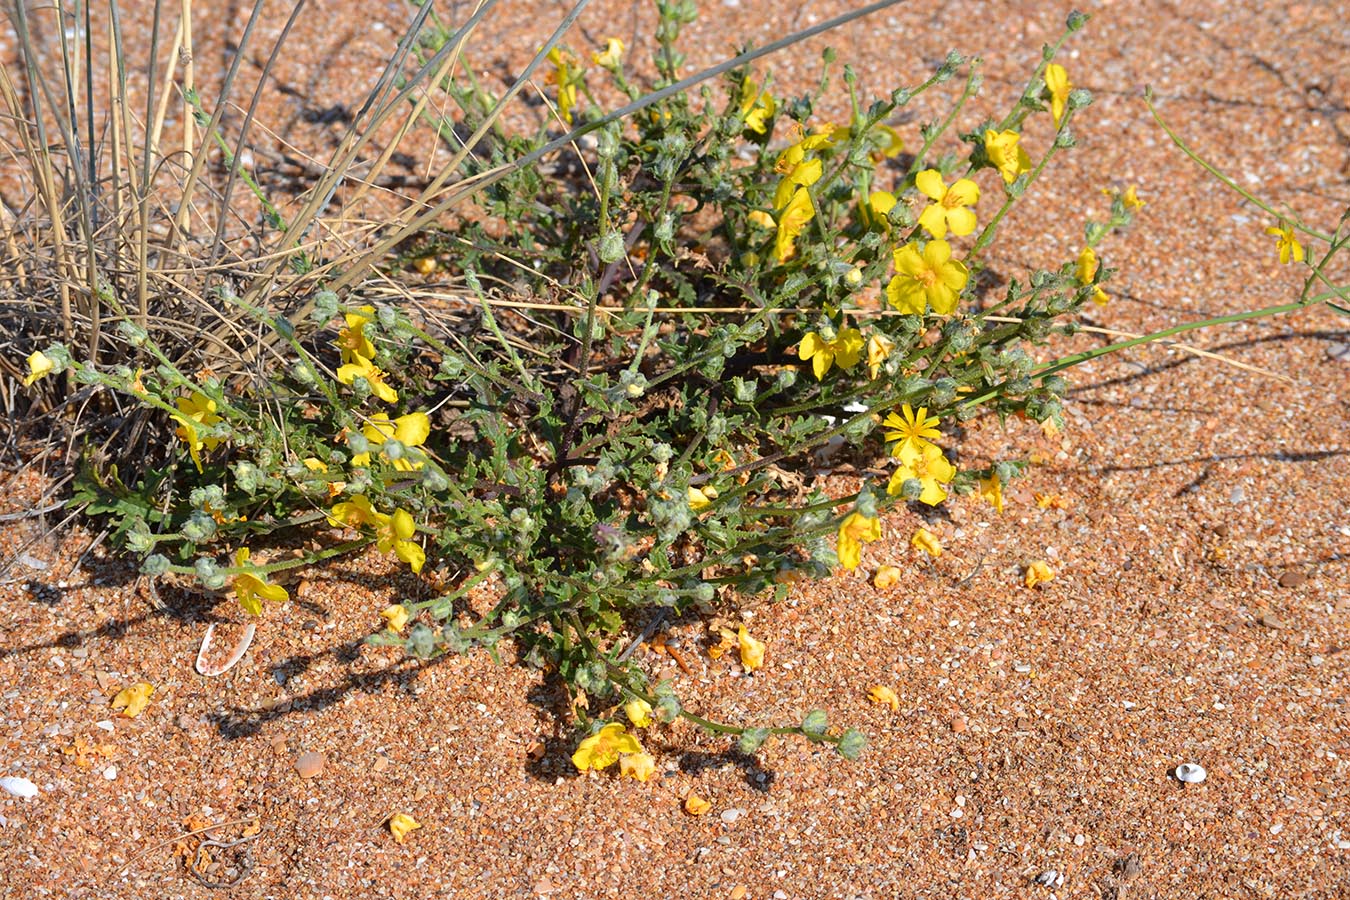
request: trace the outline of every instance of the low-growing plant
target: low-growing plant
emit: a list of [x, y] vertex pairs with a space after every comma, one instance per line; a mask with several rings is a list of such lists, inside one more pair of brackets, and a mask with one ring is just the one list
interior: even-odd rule
[[[587, 52], [550, 39], [514, 88], [499, 98], [452, 65], [464, 39], [423, 6], [380, 88], [451, 146], [456, 159], [393, 226], [351, 255], [329, 260], [301, 239], [319, 212], [311, 201], [289, 220], [265, 201], [263, 221], [285, 253], [238, 257], [225, 277], [203, 279], [201, 299], [224, 314], [218, 328], [198, 320], [186, 353], [148, 310], [144, 278], [183, 235], [139, 252], [140, 283], [103, 277], [95, 247], [79, 295], [94, 341], [62, 340], [32, 353], [28, 383], [51, 374], [66, 398], [109, 397], [149, 414], [143, 434], [163, 465], [137, 467], [109, 448], [88, 451], [70, 503], [107, 520], [115, 545], [142, 557], [142, 572], [233, 592], [249, 615], [289, 596], [275, 575], [373, 545], [419, 574], [430, 561], [461, 577], [433, 597], [390, 606], [370, 640], [427, 659], [513, 641], [522, 660], [556, 674], [587, 737], [574, 758], [583, 770], [619, 762], [645, 781], [640, 744], [613, 720], [620, 706], [636, 726], [684, 718], [757, 750], [771, 734], [798, 734], [855, 758], [866, 741], [813, 709], [798, 723], [721, 723], [685, 709], [671, 682], [658, 682], [631, 656], [636, 643], [686, 615], [715, 616], [756, 595], [784, 596], [792, 583], [858, 567], [889, 506], [939, 506], [953, 493], [976, 492], [999, 510], [1019, 460], [973, 465], [955, 457], [953, 428], [980, 415], [1017, 416], [1058, 429], [1068, 366], [1136, 342], [1168, 336], [1202, 322], [1044, 362], [1034, 349], [1082, 328], [1081, 309], [1108, 301], [1100, 243], [1144, 205], [1133, 189], [1112, 191], [1074, 258], [999, 285], [986, 262], [1006, 215], [1075, 143], [1071, 125], [1092, 100], [1054, 60], [1063, 41], [1087, 22], [1075, 12], [1002, 118], [970, 117], [966, 105], [981, 90], [980, 61], [953, 52], [922, 81], [869, 100], [855, 72], [826, 50], [814, 90], [786, 95], [746, 50], [694, 94], [678, 46], [694, 4], [657, 0], [656, 89], [646, 94], [619, 39]], [[506, 128], [499, 113], [538, 65], [546, 71], [548, 116], [533, 133]], [[182, 92], [206, 143], [220, 143], [227, 172], [267, 199], [238, 166], [239, 153], [189, 83]], [[831, 495], [808, 475], [814, 453], [852, 453], [858, 486]], [[762, 665], [765, 644], [742, 627], [715, 625], [716, 652], [735, 650], [747, 671]], [[1303, 260], [1295, 229], [1329, 244], [1308, 285], [1344, 241], [1281, 215], [1282, 254]], [[910, 129], [907, 107], [958, 84], [941, 119]], [[438, 294], [398, 278], [403, 266], [446, 273], [458, 290]], [[843, 87], [851, 110], [847, 121], [827, 121], [815, 112], [827, 92]], [[408, 86], [443, 90], [459, 112], [438, 119]], [[1251, 318], [1344, 296], [1334, 292], [1222, 319]], [[218, 369], [204, 363], [202, 332], [229, 349]], [[136, 184], [144, 236], [153, 178]], [[48, 259], [66, 290], [79, 261]], [[454, 199], [473, 195], [478, 209], [449, 221]], [[305, 547], [321, 547], [260, 562], [262, 548]], [[1046, 119], [1043, 139], [1023, 138], [1031, 117]], [[466, 602], [477, 587], [494, 592], [490, 608]], [[46, 121], [12, 97], [11, 113]], [[396, 105], [385, 93], [378, 120]], [[268, 285], [290, 269], [282, 291]]]

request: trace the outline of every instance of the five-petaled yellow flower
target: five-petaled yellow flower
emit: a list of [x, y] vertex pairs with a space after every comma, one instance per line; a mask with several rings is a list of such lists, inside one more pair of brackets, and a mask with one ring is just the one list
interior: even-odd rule
[[55, 369], [55, 362], [40, 351], [35, 351], [26, 358], [30, 371], [29, 375], [24, 378], [23, 385], [30, 386], [38, 380], [51, 374]]
[[901, 408], [901, 415], [891, 412], [882, 423], [883, 427], [891, 430], [884, 432], [884, 440], [898, 442], [891, 450], [892, 457], [899, 457], [905, 448], [918, 449], [942, 435], [938, 428], [939, 418], [935, 416], [929, 417], [927, 408], [921, 406], [917, 412], [906, 401]]
[[[1092, 247], [1085, 247], [1080, 254], [1077, 261], [1076, 276], [1079, 283], [1084, 286], [1093, 284], [1099, 267], [1099, 261]], [[1109, 303], [1110, 297], [1100, 286], [1096, 284], [1092, 298], [1097, 305], [1104, 306]]]
[[945, 184], [939, 171], [934, 169], [925, 169], [917, 174], [915, 183], [920, 192], [934, 201], [919, 216], [918, 223], [936, 238], [944, 238], [949, 228], [954, 235], [963, 236], [973, 232], [977, 224], [977, 218], [971, 207], [979, 201], [979, 188], [975, 182], [966, 178], [957, 179], [950, 187]]
[[1011, 130], [1000, 132], [986, 130], [984, 141], [986, 154], [989, 160], [1000, 172], [1005, 182], [1012, 183], [1021, 173], [1030, 171], [1031, 167], [1029, 155], [1020, 145], [1020, 134]]
[[742, 84], [741, 99], [741, 110], [746, 130], [762, 135], [766, 134], [776, 110], [776, 101], [766, 88], [761, 90], [759, 84], [748, 79]]
[[342, 362], [346, 364], [355, 363], [360, 360], [367, 362], [373, 360], [376, 352], [372, 343], [364, 332], [365, 326], [373, 320], [375, 315], [374, 306], [364, 305], [354, 312], [344, 313], [345, 328], [339, 331], [338, 337], [335, 343], [341, 353]]
[[874, 332], [868, 339], [866, 347], [866, 363], [868, 367], [870, 379], [876, 379], [882, 366], [895, 348], [895, 342], [882, 332]]
[[928, 442], [919, 447], [905, 445], [899, 454], [900, 464], [888, 483], [887, 492], [893, 496], [901, 494], [905, 482], [911, 479], [918, 480], [922, 486], [919, 501], [931, 506], [936, 506], [948, 497], [946, 487], [956, 475], [956, 470], [947, 459], [939, 447]]
[[1065, 68], [1058, 64], [1052, 63], [1047, 66], [1044, 75], [1045, 84], [1051, 96], [1052, 114], [1057, 127], [1060, 123], [1067, 105], [1072, 85], [1069, 80]]
[[350, 501], [339, 502], [332, 507], [328, 515], [329, 524], [336, 528], [344, 526], [358, 528], [368, 525], [374, 526], [379, 524], [384, 516], [373, 508], [368, 498], [364, 495], [354, 495]]
[[798, 187], [784, 208], [779, 211], [775, 244], [775, 258], [781, 264], [796, 255], [795, 241], [815, 215], [815, 209], [808, 190], [804, 187]]
[[382, 520], [376, 525], [377, 537], [377, 548], [382, 552], [393, 551], [398, 558], [409, 565], [412, 573], [420, 573], [425, 561], [425, 555], [420, 545], [411, 540], [416, 535], [416, 528], [412, 515], [405, 510], [398, 509], [390, 516], [381, 516]]
[[1141, 209], [1147, 204], [1137, 196], [1136, 186], [1131, 185], [1125, 192], [1122, 198], [1123, 202], [1127, 209], [1134, 211]]
[[889, 230], [890, 226], [889, 213], [897, 204], [897, 198], [891, 192], [880, 190], [869, 194], [866, 205], [862, 208], [862, 218], [869, 227], [876, 226]]
[[819, 381], [836, 364], [841, 368], [847, 370], [856, 365], [861, 358], [864, 343], [860, 331], [854, 328], [846, 327], [840, 329], [834, 340], [827, 340], [818, 333], [813, 331], [804, 336], [798, 348], [798, 357], [804, 361], [810, 360], [815, 375]]
[[606, 43], [606, 49], [602, 52], [593, 54], [592, 59], [603, 68], [614, 70], [620, 68], [625, 50], [625, 43], [617, 37], [608, 37]]
[[[407, 447], [418, 447], [423, 445], [430, 434], [430, 419], [425, 413], [418, 411], [391, 419], [384, 413], [373, 414], [362, 430], [362, 434], [371, 445], [379, 446], [392, 439]], [[424, 467], [424, 461], [401, 457], [392, 461], [395, 469], [406, 472], [414, 471]], [[368, 466], [370, 462], [370, 452], [353, 455], [351, 463], [356, 466]]]
[[[251, 615], [259, 615], [263, 609], [259, 597], [275, 602], [283, 602], [289, 599], [289, 594], [283, 587], [267, 583], [263, 578], [251, 571], [236, 574], [233, 587], [242, 608]], [[241, 547], [236, 552], [234, 560], [235, 567], [247, 567], [250, 554], [248, 547]]]
[[174, 431], [177, 437], [187, 443], [193, 461], [198, 471], [202, 472], [201, 449], [213, 450], [220, 444], [220, 439], [215, 437], [201, 437], [198, 430], [210, 428], [223, 420], [217, 413], [217, 403], [199, 391], [194, 391], [189, 396], [176, 398], [178, 413], [174, 417], [180, 426]]
[[622, 723], [613, 722], [605, 725], [595, 734], [582, 740], [572, 756], [572, 761], [578, 770], [583, 771], [590, 769], [600, 770], [609, 767], [619, 760], [621, 754], [634, 754], [643, 752], [642, 746], [634, 736], [628, 733]]
[[893, 255], [897, 273], [888, 284], [886, 292], [890, 304], [899, 311], [921, 316], [929, 305], [939, 315], [949, 315], [956, 309], [959, 295], [968, 282], [969, 271], [963, 262], [951, 259], [951, 246], [944, 240], [935, 239], [927, 243], [920, 252], [917, 242], [911, 242], [894, 250]]
[[856, 511], [843, 520], [838, 530], [837, 553], [841, 565], [850, 570], [856, 569], [861, 560], [861, 543], [866, 542], [875, 542], [882, 537], [880, 519], [867, 517]]
[[1270, 226], [1265, 229], [1266, 234], [1278, 237], [1277, 243], [1280, 264], [1287, 264], [1292, 260], [1296, 262], [1301, 262], [1305, 259], [1304, 249], [1295, 236], [1293, 224], [1282, 223], [1278, 226]]
[[340, 366], [337, 371], [338, 381], [345, 385], [352, 385], [357, 377], [364, 378], [368, 384], [372, 393], [382, 401], [392, 403], [398, 400], [398, 392], [384, 381], [385, 373], [369, 360], [362, 357], [355, 357], [353, 361]]
[[1004, 506], [1004, 498], [1001, 481], [997, 474], [991, 474], [989, 478], [980, 478], [978, 484], [978, 490], [979, 496], [995, 508], [997, 512], [1002, 513]]

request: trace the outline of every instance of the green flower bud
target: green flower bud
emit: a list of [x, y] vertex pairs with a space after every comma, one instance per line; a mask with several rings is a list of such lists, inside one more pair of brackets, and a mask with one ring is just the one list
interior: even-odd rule
[[598, 253], [600, 259], [603, 263], [610, 264], [617, 262], [624, 257], [625, 251], [623, 236], [618, 230], [610, 230], [603, 235], [601, 239]]
[[181, 533], [186, 540], [195, 543], [202, 543], [211, 539], [215, 534], [217, 529], [215, 520], [209, 515], [199, 510], [194, 510], [181, 528]]
[[668, 724], [674, 721], [680, 714], [682, 707], [678, 699], [672, 693], [664, 696], [658, 696], [658, 701], [654, 707], [654, 714], [658, 721]]
[[157, 577], [168, 572], [171, 564], [168, 558], [161, 554], [152, 554], [144, 559], [140, 568], [141, 573], [150, 577]]
[[770, 735], [769, 728], [749, 728], [743, 732], [738, 742], [738, 749], [741, 753], [749, 755], [758, 751]]
[[436, 650], [436, 636], [434, 631], [423, 623], [414, 625], [405, 643], [405, 650], [409, 655], [422, 659], [430, 658]]

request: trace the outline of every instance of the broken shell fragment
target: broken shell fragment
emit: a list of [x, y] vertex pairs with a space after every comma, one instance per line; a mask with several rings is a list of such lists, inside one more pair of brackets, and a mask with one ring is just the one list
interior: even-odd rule
[[1193, 763], [1185, 763], [1178, 766], [1175, 770], [1175, 776], [1180, 782], [1190, 784], [1197, 784], [1206, 780], [1207, 773], [1203, 766]]

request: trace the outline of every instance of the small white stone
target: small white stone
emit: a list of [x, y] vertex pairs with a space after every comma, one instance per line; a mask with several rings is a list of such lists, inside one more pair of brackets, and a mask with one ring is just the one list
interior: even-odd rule
[[1185, 763], [1178, 766], [1175, 770], [1175, 776], [1180, 782], [1190, 784], [1197, 784], [1206, 780], [1207, 773], [1203, 766], [1193, 763]]
[[110, 720], [102, 720], [95, 723], [95, 727], [99, 728], [107, 732], [113, 732], [115, 728], [114, 723]]
[[34, 797], [38, 794], [38, 788], [32, 781], [21, 777], [5, 777], [0, 779], [0, 789], [14, 796], [26, 799]]
[[950, 817], [958, 819], [964, 817], [964, 809], [959, 808], [953, 809], [950, 813]]
[[112, 781], [116, 779], [118, 774], [118, 768], [114, 765], [109, 765], [103, 772], [103, 777], [107, 780]]
[[1284, 825], [1278, 823], [1271, 826], [1269, 830], [1272, 835], [1277, 835], [1284, 829]]
[[1086, 839], [1085, 835], [1080, 833], [1076, 835], [1073, 840], [1074, 845], [1081, 847], [1086, 843]]
[[745, 814], [745, 810], [737, 808], [730, 808], [723, 811], [720, 815], [721, 820], [728, 824], [733, 823]]

